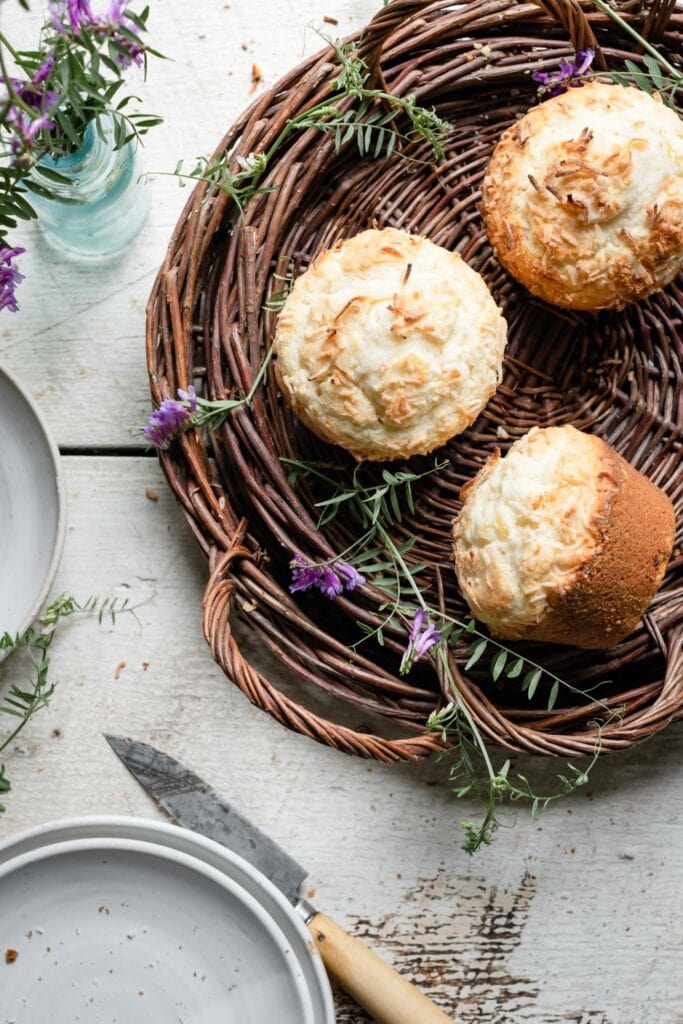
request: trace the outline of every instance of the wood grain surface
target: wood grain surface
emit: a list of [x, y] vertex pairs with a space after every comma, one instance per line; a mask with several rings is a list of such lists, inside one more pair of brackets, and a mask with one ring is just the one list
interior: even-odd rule
[[[129, 254], [112, 267], [76, 267], [51, 255], [33, 227], [17, 233], [14, 242], [26, 245], [20, 314], [0, 316], [0, 364], [23, 379], [42, 407], [64, 452], [69, 508], [66, 548], [55, 592], [125, 594], [140, 602], [139, 623], [123, 617], [115, 627], [75, 621], [55, 643], [53, 668], [59, 684], [51, 709], [36, 718], [6, 761], [14, 787], [0, 822], [0, 837], [47, 820], [76, 814], [115, 813], [161, 816], [100, 738], [104, 729], [150, 741], [193, 767], [286, 847], [311, 870], [309, 898], [417, 983], [462, 1024], [683, 1024], [683, 828], [680, 793], [683, 727], [673, 727], [645, 746], [602, 761], [589, 787], [533, 823], [523, 810], [515, 827], [501, 831], [493, 847], [470, 859], [461, 851], [458, 821], [478, 811], [449, 795], [445, 763], [390, 769], [344, 757], [285, 731], [249, 705], [213, 665], [201, 637], [200, 606], [206, 567], [155, 463], [128, 435], [128, 426], [143, 419], [148, 405], [143, 346], [143, 311], [149, 287], [185, 195], [170, 178], [157, 178], [150, 223]], [[153, 41], [175, 61], [151, 66], [149, 83], [140, 87], [149, 109], [163, 113], [167, 123], [148, 138], [146, 166], [163, 170], [212, 147], [230, 120], [249, 101], [253, 62], [269, 83], [315, 44], [309, 21], [333, 33], [350, 31], [374, 12], [371, 0], [234, 0], [156, 1], [152, 18]], [[36, 17], [4, 3], [2, 29], [28, 43]], [[551, 789], [560, 764], [519, 762]], [[339, 1024], [364, 1024], [369, 1019], [340, 996]], [[20, 666], [9, 661], [0, 687], [19, 677]], [[266, 667], [268, 658], [253, 640], [253, 662]], [[339, 19], [338, 27], [322, 23], [325, 15]]]

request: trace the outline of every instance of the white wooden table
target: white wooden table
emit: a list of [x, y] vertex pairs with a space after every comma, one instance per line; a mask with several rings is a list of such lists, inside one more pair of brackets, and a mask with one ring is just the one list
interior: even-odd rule
[[[53, 818], [107, 812], [159, 817], [159, 812], [115, 759], [100, 734], [106, 730], [146, 739], [195, 768], [308, 866], [319, 907], [338, 917], [427, 990], [463, 1024], [683, 1024], [683, 822], [680, 817], [683, 729], [674, 727], [638, 750], [603, 761], [590, 786], [534, 823], [522, 812], [515, 828], [502, 831], [493, 846], [471, 859], [461, 851], [458, 821], [477, 812], [449, 795], [443, 765], [387, 769], [338, 754], [287, 732], [252, 707], [213, 665], [200, 633], [200, 609], [206, 567], [155, 462], [128, 433], [129, 425], [144, 422], [149, 405], [144, 355], [144, 305], [184, 197], [172, 178], [154, 179], [151, 220], [130, 252], [113, 266], [90, 268], [63, 263], [47, 252], [36, 229], [18, 231], [14, 242], [26, 245], [20, 314], [0, 313], [0, 364], [22, 379], [43, 409], [63, 453], [69, 504], [67, 542], [55, 590], [77, 595], [126, 593], [135, 601], [154, 595], [139, 611], [141, 626], [123, 618], [114, 629], [83, 621], [70, 625], [54, 647], [54, 676], [61, 681], [51, 707], [32, 723], [6, 761], [14, 787], [0, 822], [0, 837]], [[152, 0], [152, 43], [175, 60], [152, 64], [148, 84], [138, 86], [147, 106], [167, 119], [147, 140], [145, 159], [148, 170], [171, 170], [179, 159], [207, 152], [250, 98], [252, 64], [258, 64], [267, 85], [318, 44], [311, 27], [336, 16], [340, 35], [369, 20], [376, 0], [194, 0]], [[3, 5], [3, 29], [30, 45], [39, 19], [8, 3]], [[359, 1023], [367, 1018], [340, 1000], [339, 1021]], [[538, 766], [552, 786], [553, 764]], [[267, 656], [255, 648], [253, 659], [265, 665]], [[147, 487], [159, 493], [158, 503], [145, 496]], [[2, 685], [13, 678], [11, 662]]]

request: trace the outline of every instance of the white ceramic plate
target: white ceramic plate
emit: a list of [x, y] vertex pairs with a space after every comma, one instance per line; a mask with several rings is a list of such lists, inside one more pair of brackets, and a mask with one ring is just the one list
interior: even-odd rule
[[36, 617], [47, 596], [58, 566], [64, 540], [63, 491], [59, 455], [43, 420], [28, 395], [4, 370], [0, 369], [0, 633], [7, 631], [13, 634], [23, 631]]
[[46, 1024], [89, 1022], [109, 1024], [268, 1024], [314, 1024], [313, 1009], [303, 974], [284, 934], [256, 900], [224, 873], [191, 856], [154, 843], [112, 838], [76, 840], [40, 847], [0, 866], [0, 951], [15, 950], [19, 955], [9, 964], [0, 959], [0, 1023], [36, 1021]]
[[[335, 1014], [332, 996], [324, 966], [302, 919], [276, 887], [246, 862], [217, 843], [177, 826], [144, 819], [121, 816], [99, 816], [49, 823], [18, 835], [0, 844], [0, 866], [26, 854], [48, 845], [82, 839], [128, 839], [156, 843], [189, 855], [224, 873], [250, 894], [276, 923], [284, 935], [304, 975], [312, 1004], [315, 1024], [335, 1024]], [[276, 1014], [266, 1024], [279, 1024]], [[3, 966], [0, 949], [0, 971]], [[5, 1023], [0, 1013], [0, 1024]], [[19, 1017], [19, 1024], [25, 1024]]]

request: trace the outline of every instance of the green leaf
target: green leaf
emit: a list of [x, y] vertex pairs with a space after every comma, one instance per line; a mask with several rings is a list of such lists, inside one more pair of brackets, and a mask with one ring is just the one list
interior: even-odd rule
[[331, 498], [320, 501], [315, 503], [315, 507], [319, 508], [323, 508], [349, 501], [355, 497], [355, 492], [351, 491], [345, 491]]
[[493, 680], [497, 681], [504, 669], [508, 655], [506, 650], [500, 650], [493, 660], [491, 667], [491, 671]]
[[477, 663], [486, 650], [488, 643], [486, 639], [483, 638], [476, 641], [468, 648], [467, 653], [469, 656], [468, 660], [465, 665], [465, 671], [467, 671]]
[[531, 700], [535, 693], [542, 675], [542, 669], [538, 668], [528, 672], [524, 679], [522, 686], [523, 691], [527, 691], [527, 697]]
[[523, 669], [525, 663], [523, 658], [518, 658], [507, 671], [507, 678], [512, 679], [517, 678], [521, 673]]
[[408, 507], [409, 512], [413, 515], [415, 514], [415, 508], [412, 491], [411, 482], [406, 482], [405, 487], [406, 503]]
[[548, 710], [552, 710], [555, 706], [559, 692], [559, 682], [560, 681], [556, 680], [553, 685], [551, 689], [548, 701]]
[[[56, 170], [45, 166], [41, 166], [41, 177], [44, 177], [56, 184], [63, 184], [68, 183], [70, 179]], [[30, 178], [25, 183], [27, 187], [30, 187]]]
[[[380, 547], [375, 547], [364, 551], [353, 557], [353, 564], [356, 565], [361, 564], [376, 557], [384, 552], [384, 548]], [[392, 563], [385, 563], [385, 567], [389, 567]], [[366, 568], [364, 571], [368, 571]]]
[[656, 59], [650, 55], [644, 54], [642, 58], [643, 64], [647, 69], [656, 85], [660, 89], [666, 88], [668, 84], [668, 80], [664, 76], [662, 67]]
[[653, 90], [652, 83], [648, 75], [644, 72], [640, 66], [627, 58], [624, 63], [634, 80], [637, 87], [646, 92], [651, 94]]
[[396, 489], [392, 488], [389, 492], [389, 499], [393, 513], [397, 522], [402, 522], [402, 517]]
[[415, 544], [417, 540], [417, 536], [412, 536], [407, 540], [399, 545], [397, 545], [397, 549], [401, 555], [406, 555], [412, 548]]

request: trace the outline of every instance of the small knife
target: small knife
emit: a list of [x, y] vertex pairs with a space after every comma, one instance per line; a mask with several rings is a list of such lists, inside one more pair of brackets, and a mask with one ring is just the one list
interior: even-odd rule
[[387, 964], [332, 920], [312, 907], [300, 894], [307, 872], [288, 854], [226, 801], [204, 781], [171, 757], [142, 742], [106, 734], [105, 738], [124, 765], [164, 811], [178, 824], [218, 842], [247, 861], [278, 887], [304, 919], [329, 974], [343, 988], [381, 1024], [452, 1024], [452, 1019]]

